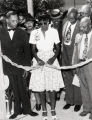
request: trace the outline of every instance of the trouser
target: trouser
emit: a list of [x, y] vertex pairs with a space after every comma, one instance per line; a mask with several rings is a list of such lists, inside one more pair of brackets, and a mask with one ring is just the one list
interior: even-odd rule
[[81, 96], [81, 92], [79, 87], [72, 85], [74, 74], [73, 75], [73, 70], [65, 70], [67, 71], [62, 71], [63, 75], [64, 82], [65, 86], [65, 100], [67, 104], [76, 105], [81, 105], [82, 103]]
[[24, 80], [23, 79], [22, 75], [19, 74], [19, 75], [10, 74], [9, 77], [10, 83], [11, 83], [14, 94], [14, 113], [18, 113], [17, 114], [21, 112], [22, 110], [23, 112], [24, 113], [29, 113], [31, 110], [30, 100], [28, 95]]
[[92, 77], [91, 73], [92, 75], [91, 71], [89, 71], [88, 65], [86, 65], [84, 66], [79, 69], [79, 74], [80, 72], [79, 76], [80, 74], [80, 82], [81, 90], [83, 105], [83, 111], [91, 112], [92, 114]]

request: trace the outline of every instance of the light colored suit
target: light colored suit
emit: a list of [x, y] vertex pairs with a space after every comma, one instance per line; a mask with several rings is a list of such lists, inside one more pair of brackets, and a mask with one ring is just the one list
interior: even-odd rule
[[[78, 73], [80, 77], [80, 84], [81, 88], [80, 86], [81, 90], [82, 97], [83, 107], [83, 111], [90, 112], [91, 112], [92, 115], [92, 62], [91, 62], [88, 64], [83, 66], [78, 69]], [[72, 62], [74, 64], [81, 62], [79, 59], [79, 52], [81, 48], [80, 48], [82, 37], [81, 33], [80, 35], [79, 33], [76, 37], [75, 45], [74, 50]], [[90, 58], [92, 58], [92, 34], [90, 40], [89, 49], [87, 55], [88, 60]]]

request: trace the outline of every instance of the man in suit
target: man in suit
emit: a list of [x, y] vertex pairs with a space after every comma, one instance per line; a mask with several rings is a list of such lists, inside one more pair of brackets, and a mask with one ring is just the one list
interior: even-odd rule
[[[23, 30], [17, 27], [18, 22], [18, 18], [17, 14], [13, 11], [9, 11], [6, 16], [6, 27], [4, 27], [1, 29], [0, 30], [0, 35], [1, 45], [2, 53], [8, 57], [14, 62], [20, 65], [29, 66], [31, 65], [30, 57], [29, 52], [29, 47], [27, 33]], [[23, 76], [25, 76], [27, 72], [22, 69], [18, 68], [15, 67], [8, 63], [3, 60], [3, 62], [4, 74], [8, 75], [10, 82], [11, 85], [13, 89], [15, 99], [14, 102], [14, 114], [10, 116], [10, 119], [14, 119], [15, 118], [20, 114], [30, 114], [31, 116], [35, 116], [39, 115], [31, 110], [30, 100], [27, 93]]]
[[[67, 66], [72, 65], [72, 58], [74, 47], [75, 37], [76, 35], [79, 31], [79, 21], [77, 20], [77, 16], [78, 12], [75, 8], [71, 8], [71, 10], [69, 10], [67, 17], [68, 15], [68, 17], [63, 26], [62, 37], [62, 66]], [[65, 85], [65, 97], [66, 105], [62, 108], [64, 109], [68, 109], [73, 105], [75, 105], [74, 110], [75, 112], [76, 110], [76, 112], [80, 110], [82, 102], [81, 97], [81, 95], [80, 88], [76, 86], [72, 85], [72, 83], [74, 75], [74, 71], [72, 70], [63, 70], [62, 73], [63, 73], [63, 77]]]
[[92, 4], [88, 5], [90, 4], [84, 4], [86, 5], [82, 5], [79, 9], [78, 14], [78, 19], [80, 20], [84, 17], [90, 17], [91, 20], [92, 14], [91, 16], [92, 12], [91, 7], [90, 5]]
[[[89, 17], [85, 17], [81, 19], [80, 24], [80, 30], [81, 30], [79, 34], [76, 35], [75, 44], [73, 56], [72, 63], [75, 64], [80, 62], [85, 61], [88, 59], [92, 58], [92, 34], [91, 21]], [[80, 113], [80, 116], [86, 116], [89, 112], [90, 114], [89, 118], [92, 120], [92, 62], [91, 62], [87, 64], [83, 66], [82, 66], [77, 70], [80, 78], [80, 85], [82, 97], [83, 107], [83, 112]]]

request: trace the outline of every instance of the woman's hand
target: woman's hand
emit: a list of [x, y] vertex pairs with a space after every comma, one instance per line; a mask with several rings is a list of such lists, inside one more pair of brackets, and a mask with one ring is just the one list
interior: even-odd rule
[[52, 65], [54, 63], [55, 59], [53, 56], [52, 58], [51, 58], [46, 62], [50, 65]]
[[38, 60], [37, 58], [37, 61], [38, 65], [42, 66], [46, 63], [44, 61], [39, 58]]

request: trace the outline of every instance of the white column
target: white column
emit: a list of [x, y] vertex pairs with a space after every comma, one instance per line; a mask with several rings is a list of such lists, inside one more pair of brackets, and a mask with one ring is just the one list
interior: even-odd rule
[[28, 13], [29, 13], [33, 16], [34, 15], [33, 10], [33, 0], [27, 0], [27, 5]]

